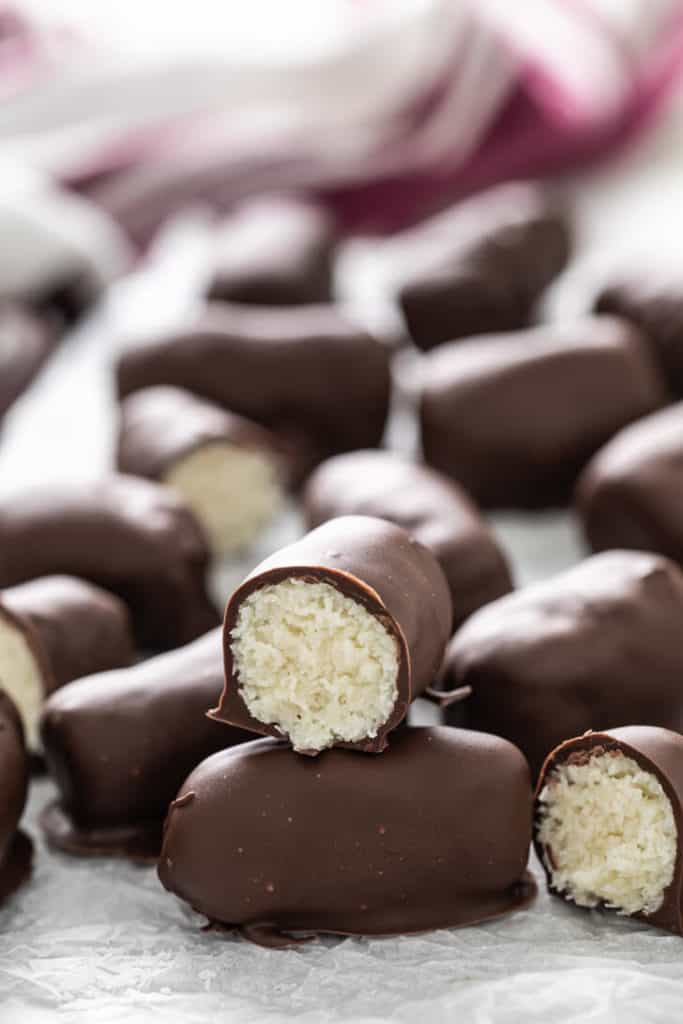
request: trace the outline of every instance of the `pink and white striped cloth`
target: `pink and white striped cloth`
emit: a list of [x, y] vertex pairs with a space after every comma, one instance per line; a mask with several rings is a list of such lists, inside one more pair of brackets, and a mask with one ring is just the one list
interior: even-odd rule
[[[331, 205], [349, 232], [386, 232], [403, 227], [469, 193], [505, 179], [560, 174], [611, 153], [643, 131], [670, 95], [683, 67], [683, 2], [679, 0], [384, 0], [329, 0], [315, 3], [252, 0], [253, 16], [260, 19], [261, 38], [281, 35], [281, 46], [261, 47], [246, 60], [233, 44], [234, 12], [210, 26], [213, 45], [203, 51], [137, 49], [134, 55], [88, 25], [56, 26], [51, 21], [21, 17], [9, 4], [0, 9], [0, 144], [4, 152], [44, 168], [59, 181], [91, 197], [121, 223], [134, 241], [145, 244], [169, 215], [198, 200], [222, 210], [248, 194], [283, 190], [312, 193]], [[196, 22], [204, 10], [199, 0], [189, 6]], [[178, 5], [165, 5], [169, 19]]]

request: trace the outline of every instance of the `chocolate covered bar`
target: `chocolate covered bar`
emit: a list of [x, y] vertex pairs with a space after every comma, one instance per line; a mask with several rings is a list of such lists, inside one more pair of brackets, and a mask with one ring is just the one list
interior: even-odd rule
[[477, 334], [520, 329], [530, 324], [538, 297], [567, 264], [571, 247], [571, 229], [567, 213], [534, 183], [514, 183], [497, 187], [462, 203], [411, 232], [407, 241], [414, 249], [412, 270], [400, 289], [399, 300], [411, 337], [418, 347], [425, 350], [448, 341]]
[[683, 934], [683, 863], [681, 853], [683, 829], [683, 736], [666, 729], [638, 725], [601, 732], [590, 732], [565, 742], [549, 755], [537, 787], [535, 811], [535, 846], [546, 873], [551, 892], [581, 907], [609, 909], [679, 935]]
[[683, 648], [679, 640], [683, 615], [683, 574], [675, 564], [657, 555], [624, 551], [595, 556], [564, 573], [500, 599], [474, 614], [451, 641], [445, 660], [444, 688], [472, 687], [471, 697], [446, 712], [450, 721], [470, 728], [494, 732], [512, 741], [525, 753], [535, 776], [548, 753], [560, 742], [590, 729], [601, 729], [636, 721], [678, 730], [683, 728]]
[[166, 385], [184, 388], [275, 431], [289, 441], [301, 459], [310, 465], [331, 454], [379, 444], [386, 422], [391, 383], [387, 347], [357, 327], [333, 306], [310, 306], [291, 308], [254, 307], [213, 303], [192, 324], [129, 346], [118, 361], [118, 383], [121, 396], [149, 386]]
[[493, 534], [466, 493], [457, 484], [425, 466], [419, 465], [398, 454], [386, 451], [368, 450], [333, 457], [319, 466], [309, 479], [303, 493], [304, 507], [308, 527], [313, 528], [338, 515], [369, 515], [388, 520], [402, 527], [432, 552], [442, 568], [450, 588], [454, 612], [454, 624], [458, 625], [479, 607], [509, 592], [513, 586], [508, 563]]
[[335, 231], [332, 217], [320, 206], [294, 199], [271, 197], [245, 202], [222, 224], [215, 238], [212, 270], [208, 291], [209, 299], [267, 306], [282, 306], [326, 302], [331, 301]]
[[668, 400], [665, 386], [639, 333], [624, 321], [609, 317], [592, 317], [571, 324], [549, 325], [506, 335], [475, 338], [441, 347], [424, 358], [421, 416], [422, 444], [426, 462], [455, 479], [484, 507], [513, 508], [549, 507], [568, 502], [577, 476], [591, 456], [624, 425], [659, 408]]
[[265, 735], [288, 738], [296, 751], [312, 755], [334, 744], [352, 746], [368, 752], [380, 752], [386, 747], [388, 734], [404, 719], [411, 701], [434, 682], [451, 629], [452, 605], [446, 579], [433, 555], [401, 528], [380, 519], [349, 515], [332, 520], [261, 562], [233, 594], [227, 605], [224, 623], [225, 685], [218, 708], [211, 712], [213, 718]]
[[683, 495], [683, 402], [643, 419], [619, 432], [588, 464], [577, 485], [577, 507], [585, 534], [594, 551], [613, 547], [632, 548], [656, 551], [683, 564], [683, 522], [680, 512]]
[[204, 529], [214, 551], [220, 555], [242, 550], [272, 521], [282, 505], [288, 472], [284, 446], [265, 428], [181, 389], [157, 386], [133, 393], [122, 402], [118, 449], [118, 467], [122, 472], [160, 481], [178, 492]]
[[164, 886], [214, 922], [264, 946], [285, 946], [298, 940], [290, 933], [387, 935], [471, 924], [518, 910], [532, 900], [536, 888], [526, 869], [531, 830], [531, 799], [528, 768], [520, 752], [501, 738], [440, 727], [403, 729], [383, 756], [368, 759], [352, 751], [330, 750], [315, 760], [295, 756], [281, 741], [260, 740], [214, 755], [193, 771], [170, 808], [158, 870]]
[[244, 732], [209, 721], [205, 712], [215, 702], [223, 683], [223, 659], [220, 629], [215, 629], [187, 646], [145, 661], [131, 668], [97, 674], [69, 684], [49, 698], [43, 713], [42, 734], [48, 766], [59, 788], [60, 799], [46, 809], [41, 820], [50, 845], [65, 852], [87, 856], [120, 854], [139, 859], [156, 858], [159, 851], [163, 821], [170, 803], [187, 774], [208, 755], [249, 738]]
[[29, 386], [56, 345], [57, 336], [54, 330], [40, 317], [26, 308], [19, 305], [0, 301], [0, 419]]
[[39, 748], [38, 721], [45, 700], [53, 691], [82, 676], [131, 664], [134, 656], [134, 647], [128, 611], [117, 597], [83, 580], [65, 576], [53, 576], [42, 578], [0, 591], [0, 681], [20, 712], [29, 748], [34, 752]]
[[595, 302], [595, 311], [618, 315], [628, 320], [638, 327], [648, 341], [674, 395], [683, 398], [683, 278], [677, 270], [653, 271], [644, 266], [639, 271], [616, 278], [607, 284], [599, 294]]
[[0, 906], [31, 873], [33, 850], [32, 842], [26, 834], [17, 828], [26, 802], [29, 774], [29, 764], [19, 713], [10, 698], [0, 689], [0, 813]]
[[41, 576], [59, 574], [78, 576], [117, 594], [129, 607], [137, 640], [143, 648], [166, 649], [188, 642], [215, 625], [219, 619], [204, 586], [209, 553], [204, 535], [192, 513], [169, 488], [131, 476], [113, 474], [95, 482], [42, 486], [0, 499], [0, 588], [6, 588]]

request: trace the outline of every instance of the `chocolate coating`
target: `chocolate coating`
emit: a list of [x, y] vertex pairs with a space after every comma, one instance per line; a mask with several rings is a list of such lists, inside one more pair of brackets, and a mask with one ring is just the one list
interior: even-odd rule
[[0, 689], [0, 778], [2, 782], [0, 790], [0, 905], [30, 875], [32, 862], [32, 843], [24, 833], [17, 829], [25, 805], [28, 787], [29, 765], [19, 714], [9, 697]]
[[273, 459], [284, 463], [283, 445], [271, 432], [251, 421], [234, 414], [183, 389], [170, 387], [152, 387], [135, 392], [122, 401], [118, 445], [118, 467], [121, 472], [157, 480], [178, 461], [199, 448], [217, 442], [227, 442], [237, 447], [254, 448], [272, 454]]
[[583, 732], [636, 721], [678, 730], [683, 729], [683, 649], [679, 640], [683, 615], [683, 575], [675, 564], [653, 554], [615, 551], [592, 557], [567, 572], [509, 595], [476, 612], [451, 641], [445, 660], [444, 687], [472, 686], [471, 698], [446, 711], [447, 718], [458, 725], [494, 732], [514, 742], [525, 753], [535, 776], [548, 753], [560, 742]]
[[659, 273], [643, 268], [638, 272], [613, 280], [600, 293], [595, 302], [595, 311], [619, 315], [630, 321], [639, 328], [650, 343], [653, 353], [661, 367], [672, 391], [676, 396], [683, 397], [683, 278], [678, 271]]
[[[632, 915], [637, 919], [679, 935], [683, 934], [683, 858], [681, 851], [683, 836], [683, 737], [669, 730], [638, 725], [593, 732], [569, 740], [551, 752], [544, 765], [536, 791], [537, 797], [555, 768], [568, 760], [585, 759], [591, 752], [600, 753], [617, 751], [634, 760], [647, 772], [654, 774], [659, 780], [671, 803], [678, 837], [678, 848], [673, 880], [665, 891], [664, 900], [660, 908], [651, 914], [640, 913]], [[544, 863], [543, 852], [536, 838], [534, 842], [539, 859], [545, 868], [551, 893], [550, 875]]]
[[93, 483], [38, 487], [0, 500], [0, 587], [5, 588], [41, 576], [60, 573], [82, 577], [117, 594], [129, 607], [137, 640], [144, 647], [164, 649], [190, 641], [217, 623], [217, 613], [207, 595], [204, 578], [209, 558], [205, 538], [191, 513], [168, 488], [137, 478], [115, 474]]
[[577, 506], [586, 536], [593, 551], [616, 546], [657, 551], [683, 564], [683, 523], [680, 512], [683, 495], [683, 402], [643, 419], [624, 429], [596, 454], [586, 468], [577, 485]]
[[187, 778], [169, 812], [158, 872], [163, 885], [210, 918], [263, 945], [285, 945], [294, 941], [289, 932], [381, 935], [416, 932], [475, 923], [519, 909], [532, 899], [536, 888], [525, 870], [530, 839], [531, 807], [528, 768], [520, 752], [500, 738], [441, 727], [404, 729], [381, 758], [365, 758], [351, 751], [328, 750], [315, 761], [295, 755], [284, 744], [271, 740], [255, 741], [233, 751], [222, 752], [204, 762]]
[[[541, 293], [565, 267], [571, 251], [571, 229], [567, 213], [550, 199], [542, 188], [532, 183], [512, 183], [494, 188], [459, 205], [412, 233], [416, 241], [415, 271], [400, 290], [399, 299], [411, 337], [417, 346], [426, 350], [447, 341], [476, 334], [521, 329], [530, 323], [535, 305]], [[424, 249], [427, 254], [425, 263], [420, 262]]]
[[117, 597], [83, 580], [65, 576], [50, 576], [23, 583], [0, 592], [0, 616], [4, 616], [24, 633], [40, 666], [46, 695], [77, 678], [89, 674], [129, 665], [134, 659], [134, 644], [127, 608]]
[[282, 735], [275, 726], [258, 720], [251, 715], [241, 695], [239, 678], [233, 663], [231, 636], [241, 604], [251, 593], [265, 586], [294, 578], [327, 583], [363, 606], [395, 637], [399, 650], [398, 694], [392, 711], [375, 736], [348, 745], [370, 752], [381, 752], [387, 745], [387, 736], [405, 718], [411, 701], [433, 683], [440, 666], [452, 624], [452, 606], [447, 582], [438, 563], [430, 552], [399, 527], [380, 519], [364, 516], [345, 516], [329, 521], [261, 562], [232, 595], [226, 608], [224, 626], [225, 684], [218, 708], [210, 712], [213, 718], [265, 735], [278, 737]]
[[333, 260], [335, 233], [332, 217], [321, 207], [301, 201], [272, 197], [245, 202], [223, 224], [216, 238], [213, 275], [207, 292], [210, 299], [266, 306], [284, 306], [331, 301]]
[[14, 402], [29, 386], [54, 348], [57, 340], [55, 332], [42, 320], [29, 310], [18, 305], [0, 302], [0, 418], [4, 415]]
[[477, 338], [441, 347], [425, 358], [421, 410], [422, 443], [426, 462], [460, 482], [483, 507], [530, 508], [565, 504], [569, 499], [577, 476], [594, 452], [623, 426], [663, 405], [668, 398], [664, 385], [639, 334], [624, 321], [608, 317], [592, 317], [568, 325], [548, 325], [513, 334]]
[[309, 452], [309, 464], [334, 453], [378, 444], [384, 432], [391, 386], [388, 353], [383, 344], [352, 324], [333, 306], [309, 306], [297, 308], [261, 308], [216, 303], [208, 307], [195, 323], [128, 348], [118, 362], [118, 385], [121, 396], [148, 386], [163, 385], [182, 387], [269, 428], [289, 439], [296, 448]]
[[50, 844], [67, 852], [86, 855], [121, 853], [142, 858], [158, 856], [163, 821], [170, 803], [186, 775], [208, 755], [250, 737], [210, 721], [205, 714], [220, 692], [223, 680], [223, 662], [220, 629], [215, 629], [187, 646], [128, 668], [94, 675], [72, 683], [51, 696], [43, 712], [42, 733], [48, 765], [60, 790], [60, 802], [48, 808], [42, 820]]
[[454, 624], [458, 625], [479, 607], [509, 592], [513, 586], [509, 565], [493, 534], [466, 493], [453, 482], [432, 470], [391, 452], [375, 450], [358, 452], [337, 456], [323, 463], [309, 478], [303, 494], [307, 525], [312, 528], [336, 516], [349, 515], [369, 515], [388, 520], [402, 527], [432, 552], [444, 571], [450, 589], [454, 611]]

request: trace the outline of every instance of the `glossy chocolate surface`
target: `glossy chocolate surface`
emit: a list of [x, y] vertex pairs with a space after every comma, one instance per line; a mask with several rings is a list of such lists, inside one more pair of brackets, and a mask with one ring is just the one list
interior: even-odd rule
[[292, 199], [271, 197], [246, 202], [224, 221], [216, 235], [212, 272], [208, 290], [209, 299], [267, 306], [280, 306], [327, 302], [332, 299], [332, 278], [335, 231], [332, 217], [320, 206]]
[[24, 833], [17, 829], [26, 801], [29, 776], [29, 765], [20, 718], [16, 708], [8, 696], [0, 689], [0, 904], [13, 893], [20, 884], [30, 875], [32, 860], [32, 843]]
[[42, 732], [48, 766], [61, 792], [59, 804], [48, 809], [42, 821], [50, 844], [67, 852], [88, 855], [120, 853], [143, 858], [158, 856], [163, 821], [168, 807], [183, 779], [201, 761], [214, 752], [249, 738], [238, 730], [210, 721], [205, 713], [216, 700], [223, 683], [223, 660], [220, 629], [215, 629], [189, 645], [129, 668], [95, 675], [76, 681], [52, 695], [43, 712]]
[[458, 625], [479, 607], [509, 592], [513, 586], [509, 565], [493, 534], [464, 490], [452, 481], [425, 466], [414, 463], [402, 456], [388, 451], [367, 450], [334, 457], [319, 466], [309, 479], [303, 493], [306, 522], [311, 529], [334, 517], [345, 515], [367, 515], [385, 519], [406, 529], [413, 537], [430, 550], [442, 567], [450, 588], [454, 612], [454, 624]]
[[292, 943], [290, 932], [380, 935], [415, 932], [474, 923], [517, 910], [532, 900], [536, 887], [525, 871], [531, 831], [531, 799], [528, 768], [519, 750], [497, 737], [440, 727], [403, 729], [382, 757], [365, 757], [353, 751], [330, 750], [314, 760], [298, 756], [280, 742], [262, 739], [214, 756], [199, 766], [184, 783], [168, 814], [158, 871], [163, 885], [213, 921], [238, 930], [246, 937], [267, 946]]
[[683, 648], [680, 637], [683, 614], [683, 575], [675, 564], [651, 553], [615, 551], [591, 558], [556, 577], [528, 587], [491, 604], [474, 614], [451, 641], [445, 660], [445, 688], [472, 686], [470, 698], [445, 712], [449, 721], [471, 728], [494, 732], [511, 740], [525, 753], [535, 776], [548, 753], [562, 741], [590, 729], [598, 730], [635, 721], [677, 730], [683, 729]]
[[433, 683], [440, 668], [452, 621], [452, 605], [446, 579], [434, 556], [401, 528], [380, 519], [363, 516], [346, 516], [329, 521], [261, 562], [232, 595], [226, 608], [224, 623], [225, 684], [218, 708], [211, 712], [212, 718], [265, 735], [281, 737], [277, 727], [260, 721], [250, 714], [241, 695], [238, 675], [233, 664], [231, 637], [242, 601], [255, 590], [292, 578], [327, 583], [365, 607], [395, 637], [399, 652], [398, 695], [391, 713], [376, 735], [349, 745], [370, 752], [380, 752], [386, 747], [388, 734], [402, 722], [413, 699]]
[[23, 632], [40, 667], [46, 695], [78, 677], [129, 665], [134, 659], [134, 644], [129, 614], [123, 602], [112, 594], [81, 579], [65, 576], [47, 576], [0, 591], [0, 614]]
[[323, 305], [294, 308], [253, 307], [214, 302], [191, 324], [127, 347], [118, 363], [118, 383], [121, 396], [149, 386], [164, 385], [182, 387], [275, 431], [302, 452], [308, 452], [309, 466], [330, 454], [379, 444], [385, 428], [391, 385], [387, 347], [347, 320], [335, 307]]
[[677, 269], [663, 272], [651, 272], [646, 266], [637, 272], [615, 279], [606, 285], [597, 297], [595, 304], [595, 311], [619, 315], [636, 325], [650, 343], [654, 355], [661, 366], [672, 392], [679, 397], [683, 397], [683, 277]]
[[459, 204], [451, 210], [436, 217], [411, 233], [415, 241], [414, 269], [400, 291], [400, 302], [411, 336], [418, 347], [428, 349], [447, 341], [482, 333], [522, 329], [530, 323], [536, 302], [545, 288], [565, 267], [571, 250], [571, 229], [566, 212], [550, 199], [542, 188], [532, 183], [514, 183], [497, 187]]
[[[537, 796], [548, 782], [553, 770], [561, 764], [578, 759], [580, 764], [592, 752], [599, 754], [615, 751], [635, 760], [645, 772], [654, 774], [660, 782], [672, 805], [678, 838], [678, 849], [673, 880], [665, 891], [663, 904], [652, 914], [639, 913], [633, 916], [639, 920], [679, 935], [683, 934], [683, 858], [681, 851], [683, 832], [683, 737], [677, 733], [666, 729], [638, 725], [612, 729], [602, 732], [593, 732], [570, 739], [552, 752], [545, 762], [536, 791]], [[539, 860], [544, 864], [543, 851], [535, 838]], [[553, 892], [549, 874], [546, 868], [550, 891]]]
[[587, 540], [594, 551], [613, 547], [634, 548], [655, 551], [683, 564], [683, 518], [680, 511], [683, 506], [683, 402], [643, 419], [621, 431], [591, 460], [579, 480], [577, 488], [577, 507]]
[[121, 472], [153, 479], [160, 479], [175, 463], [203, 446], [217, 442], [226, 442], [238, 447], [255, 449], [265, 451], [282, 464], [283, 476], [285, 472], [284, 444], [272, 433], [254, 422], [232, 413], [181, 388], [167, 387], [152, 387], [133, 393], [122, 401], [118, 445], [118, 467]]
[[167, 488], [135, 477], [113, 474], [95, 482], [40, 486], [0, 500], [0, 587], [5, 588], [43, 575], [60, 574], [79, 576], [117, 594], [129, 608], [139, 645], [159, 649], [172, 648], [195, 638], [217, 623], [217, 613], [205, 591], [205, 575], [209, 559], [205, 537], [190, 510]]
[[624, 321], [609, 317], [591, 317], [569, 324], [548, 325], [517, 333], [474, 338], [440, 347], [424, 359], [421, 407], [422, 446], [427, 463], [457, 480], [484, 507], [515, 508], [548, 507], [568, 503], [576, 478], [594, 452], [626, 424], [657, 409], [667, 401], [666, 388], [639, 333]]

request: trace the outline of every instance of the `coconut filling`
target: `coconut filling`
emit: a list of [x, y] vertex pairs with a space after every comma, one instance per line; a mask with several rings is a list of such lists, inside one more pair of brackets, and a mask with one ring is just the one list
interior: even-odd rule
[[375, 736], [394, 708], [398, 693], [399, 652], [397, 639], [365, 607], [327, 583], [291, 578], [254, 591], [240, 604], [231, 647], [241, 695], [248, 710], [260, 722], [272, 724], [289, 737], [295, 751], [321, 750], [337, 742], [353, 742]]
[[179, 492], [196, 516], [206, 532], [213, 551], [220, 555], [237, 551], [249, 545], [263, 528], [270, 523], [280, 509], [284, 497], [275, 460], [263, 451], [252, 448], [244, 448], [225, 442], [217, 442], [200, 447], [179, 460], [163, 477], [163, 482]]
[[618, 751], [595, 753], [584, 764], [565, 763], [554, 769], [539, 797], [540, 819], [538, 838], [542, 846], [544, 863], [550, 873], [553, 887], [580, 906], [591, 907], [602, 904], [625, 915], [637, 913], [651, 914], [661, 907], [665, 891], [673, 879], [677, 850], [677, 832], [672, 806], [658, 778], [640, 767], [637, 762]]
[[38, 663], [22, 631], [4, 618], [0, 616], [0, 686], [13, 700], [22, 719], [28, 748], [37, 753], [41, 748], [39, 730], [39, 721], [44, 701], [44, 690], [42, 673]]

